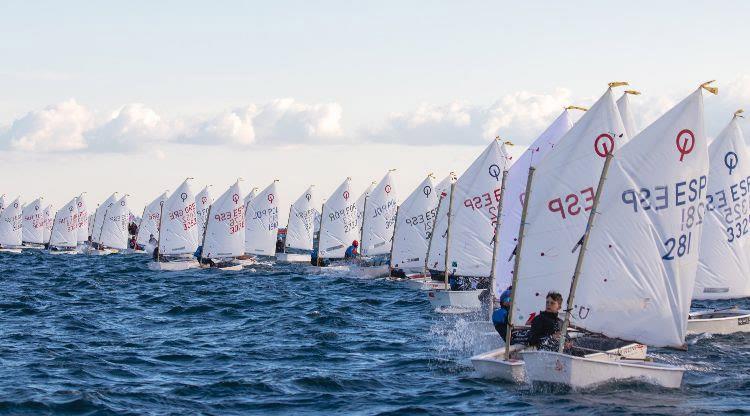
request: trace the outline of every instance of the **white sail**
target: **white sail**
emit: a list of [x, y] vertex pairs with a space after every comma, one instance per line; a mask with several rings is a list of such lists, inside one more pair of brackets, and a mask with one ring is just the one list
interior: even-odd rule
[[531, 314], [545, 309], [545, 297], [548, 292], [554, 290], [567, 297], [577, 258], [577, 251], [572, 251], [583, 235], [594, 198], [596, 188], [606, 156], [610, 151], [620, 149], [628, 140], [610, 89], [606, 90], [603, 96], [592, 106], [537, 166], [532, 181], [531, 195], [525, 198], [528, 205], [524, 238], [520, 255], [518, 284], [513, 301], [515, 324], [524, 324]]
[[493, 241], [497, 219], [497, 210], [501, 192], [502, 173], [511, 166], [511, 159], [504, 145], [496, 138], [455, 182], [451, 216], [450, 233], [452, 237], [448, 242], [448, 265], [450, 272], [462, 276], [486, 277], [490, 275], [492, 264]]
[[750, 238], [743, 238], [749, 233], [747, 209], [750, 205], [750, 155], [736, 116], [709, 146], [709, 160], [710, 166], [707, 191], [708, 199], [708, 209], [705, 215], [700, 247], [700, 256], [693, 295], [693, 299], [729, 299], [750, 297]]
[[103, 218], [102, 227], [99, 234], [98, 242], [104, 247], [123, 250], [128, 247], [128, 230], [129, 220], [128, 195], [125, 195], [106, 209], [102, 215]]
[[42, 198], [38, 198], [24, 207], [22, 212], [23, 218], [23, 223], [22, 240], [24, 244], [44, 244], [44, 232], [45, 226], [42, 203]]
[[529, 168], [536, 165], [545, 158], [548, 153], [553, 150], [561, 138], [574, 126], [567, 108], [552, 123], [528, 148], [509, 169], [507, 173], [501, 216], [501, 224], [498, 237], [499, 244], [497, 250], [495, 262], [495, 277], [494, 282], [496, 297], [500, 299], [500, 294], [511, 284], [514, 264], [513, 255], [517, 245], [524, 195], [526, 189]]
[[50, 247], [65, 248], [75, 248], [77, 244], [78, 220], [78, 198], [75, 197], [61, 208], [54, 216], [50, 239], [49, 243]]
[[209, 190], [209, 186], [205, 186], [202, 191], [198, 193], [195, 197], [196, 207], [196, 212], [199, 228], [198, 226], [198, 231], [200, 235], [202, 235], [206, 224], [208, 210], [210, 206], [214, 201], [212, 196]]
[[275, 253], [275, 247], [278, 231], [278, 206], [279, 204], [276, 184], [279, 181], [275, 181], [261, 192], [248, 203], [246, 210], [245, 253], [252, 254], [273, 256]]
[[91, 236], [93, 242], [99, 243], [99, 237], [102, 227], [104, 220], [104, 215], [105, 211], [111, 207], [119, 198], [118, 194], [119, 193], [115, 192], [100, 205], [99, 205], [95, 211], [93, 220], [93, 224], [91, 228]]
[[43, 211], [43, 218], [44, 225], [43, 238], [44, 244], [49, 243], [51, 235], [51, 231], [54, 220], [53, 208], [52, 205], [47, 205]]
[[19, 198], [17, 198], [5, 206], [7, 207], [0, 213], [0, 246], [4, 248], [11, 248], [21, 246], [22, 242], [22, 212]]
[[447, 222], [450, 197], [452, 190], [452, 185], [455, 181], [455, 177], [452, 173], [437, 185], [438, 199], [437, 217], [434, 225], [434, 229], [428, 242], [429, 250], [427, 254], [427, 268], [431, 270], [441, 271], [445, 270], [444, 258], [447, 239], [448, 221]]
[[6, 205], [5, 198], [5, 194], [1, 194], [3, 195], [0, 195], [0, 214], [5, 208], [5, 203]]
[[159, 243], [160, 254], [166, 255], [193, 254], [200, 243], [201, 236], [198, 231], [199, 230], [196, 211], [196, 201], [187, 178], [165, 202], [162, 211], [160, 224]]
[[20, 202], [20, 198], [16, 198], [16, 199], [7, 204], [4, 210], [0, 214], [0, 247], [9, 248], [21, 246], [22, 242], [22, 230], [23, 226], [22, 215], [22, 208]]
[[684, 343], [700, 248], [702, 224], [705, 219], [707, 183], [709, 165], [707, 141], [704, 133], [702, 92], [700, 88], [681, 102], [615, 153], [602, 193], [595, 223], [592, 228], [575, 299], [574, 324], [613, 337], [640, 342], [648, 345], [682, 347]]
[[90, 215], [88, 211], [84, 196], [82, 193], [77, 199], [77, 222], [78, 220], [77, 229], [77, 239], [78, 243], [82, 243], [88, 240], [89, 234], [89, 217]]
[[394, 227], [397, 207], [397, 193], [393, 178], [392, 171], [389, 171], [369, 194], [364, 210], [362, 238], [360, 246], [360, 253], [364, 256], [374, 256], [390, 253], [394, 231]]
[[377, 183], [373, 181], [359, 197], [356, 202], [358, 223], [360, 228], [359, 239], [361, 239], [362, 233], [362, 229], [364, 222], [364, 212], [367, 199], [370, 194], [373, 190]]
[[391, 267], [406, 270], [423, 269], [428, 248], [429, 239], [437, 212], [437, 206], [439, 199], [434, 177], [430, 173], [402, 203], [399, 207], [395, 227], [391, 257], [390, 261]]
[[312, 185], [291, 205], [288, 223], [285, 243], [285, 247], [289, 249], [308, 250], [312, 250], [313, 245], [315, 219], [320, 216], [317, 207], [317, 203], [316, 193]]
[[351, 194], [351, 178], [347, 178], [332, 194], [323, 206], [321, 220], [321, 228], [319, 242], [319, 258], [343, 258], [346, 250], [353, 240], [359, 240], [360, 230], [356, 202]]
[[639, 131], [636, 125], [635, 119], [633, 115], [629, 95], [637, 92], [634, 91], [628, 91], [623, 94], [617, 101], [617, 105], [627, 136], [633, 138]]
[[152, 234], [158, 241], [158, 226], [162, 208], [161, 206], [168, 197], [168, 192], [165, 191], [145, 207], [138, 229], [136, 240], [137, 244], [144, 247], [149, 241]]
[[202, 256], [208, 258], [227, 258], [240, 256], [244, 253], [245, 233], [245, 208], [238, 180], [234, 185], [230, 186], [211, 206], [204, 237]]

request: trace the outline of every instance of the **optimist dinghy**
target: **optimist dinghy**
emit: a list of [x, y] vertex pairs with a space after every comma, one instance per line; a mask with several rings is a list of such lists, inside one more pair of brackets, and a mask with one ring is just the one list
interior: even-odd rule
[[308, 263], [311, 259], [310, 253], [313, 248], [313, 244], [316, 218], [319, 218], [320, 214], [316, 207], [318, 203], [314, 186], [310, 186], [290, 207], [286, 236], [284, 243], [285, 251], [280, 253], [276, 253], [276, 257], [279, 262], [286, 263]]
[[393, 174], [394, 170], [390, 170], [367, 195], [363, 205], [364, 211], [360, 243], [360, 253], [358, 274], [365, 277], [373, 278], [389, 276], [390, 272], [389, 264], [398, 206], [396, 187], [393, 180]]
[[53, 255], [60, 254], [78, 254], [77, 245], [78, 223], [79, 225], [78, 214], [78, 198], [75, 197], [61, 208], [54, 216], [50, 236], [48, 253]]
[[212, 268], [227, 271], [235, 271], [242, 270], [242, 265], [236, 262], [236, 258], [244, 253], [245, 233], [245, 219], [244, 204], [238, 178], [236, 183], [228, 188], [207, 210], [207, 222], [204, 230], [198, 262], [202, 268]]
[[[750, 202], [750, 194], [746, 192], [744, 196], [738, 190], [750, 186], [750, 165], [740, 162], [750, 160], [750, 155], [739, 124], [742, 110], [738, 110], [727, 127], [709, 144], [708, 202], [713, 206], [713, 210], [704, 210], [700, 214], [704, 219], [703, 232], [700, 242], [700, 257], [693, 295], [693, 299], [708, 300], [745, 298], [750, 297], [750, 244], [744, 236], [747, 231], [748, 217], [741, 214]], [[734, 308], [690, 312], [688, 322], [688, 334], [710, 333], [715, 334], [728, 334], [736, 332], [750, 332], [750, 311]]]
[[[489, 281], [492, 267], [493, 245], [497, 218], [497, 205], [501, 198], [501, 180], [511, 163], [506, 147], [510, 143], [501, 143], [497, 137], [492, 142], [453, 185], [448, 200], [447, 217], [438, 216], [437, 223], [447, 222], [443, 270], [445, 270], [444, 289], [428, 291], [428, 299], [437, 312], [455, 313], [477, 311], [483, 306], [479, 296], [490, 288]], [[463, 286], [461, 290], [451, 290], [459, 286]], [[466, 282], [458, 285], [459, 281]]]
[[18, 197], [5, 207], [0, 213], [0, 252], [6, 253], [19, 254], [22, 252], [21, 246], [22, 244], [22, 211], [19, 199]]
[[277, 188], [278, 180], [274, 180], [271, 184], [258, 194], [247, 202], [245, 206], [245, 217], [244, 254], [243, 260], [248, 259], [248, 256], [255, 256], [253, 264], [257, 263], [258, 256], [274, 257], [276, 253], [276, 243], [278, 236], [278, 208], [279, 204]]
[[43, 197], [40, 197], [23, 207], [22, 214], [22, 237], [23, 247], [29, 249], [43, 249], [46, 242], [44, 236], [46, 226], [42, 204]]
[[[562, 331], [563, 336], [571, 319], [578, 327], [610, 337], [633, 340], [652, 346], [684, 348], [688, 316], [699, 257], [699, 247], [695, 242], [700, 241], [702, 222], [688, 219], [688, 210], [695, 213], [704, 204], [709, 166], [707, 142], [703, 128], [703, 90], [717, 91], [703, 83], [701, 87], [653, 123], [621, 149], [608, 153], [582, 242], [572, 282]], [[575, 388], [584, 388], [622, 380], [636, 380], [669, 388], [679, 388], [685, 368], [646, 361], [632, 362], [619, 356], [596, 358], [579, 357], [565, 352], [561, 341], [558, 352], [542, 351], [522, 353], [529, 378], [534, 382], [562, 383]], [[682, 187], [691, 191], [682, 193]]]
[[358, 239], [360, 231], [358, 217], [357, 204], [351, 194], [351, 178], [347, 178], [333, 193], [323, 205], [321, 219], [317, 255], [310, 260], [318, 267], [330, 265], [332, 260], [343, 259], [347, 248], [353, 240]]
[[159, 234], [157, 250], [158, 258], [154, 261], [147, 263], [150, 270], [172, 271], [185, 270], [199, 267], [198, 263], [192, 255], [196, 250], [200, 241], [200, 237], [196, 210], [196, 201], [189, 183], [191, 178], [187, 178], [162, 205], [159, 223]]

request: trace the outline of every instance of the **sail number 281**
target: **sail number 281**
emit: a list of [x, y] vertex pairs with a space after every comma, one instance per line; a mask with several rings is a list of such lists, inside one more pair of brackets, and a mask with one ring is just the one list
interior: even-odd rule
[[690, 253], [692, 238], [692, 232], [688, 232], [687, 234], [683, 234], [678, 237], [674, 238], [669, 238], [664, 242], [665, 248], [667, 251], [662, 257], [662, 259], [667, 260], [673, 260], [677, 257], [682, 257], [685, 255]]

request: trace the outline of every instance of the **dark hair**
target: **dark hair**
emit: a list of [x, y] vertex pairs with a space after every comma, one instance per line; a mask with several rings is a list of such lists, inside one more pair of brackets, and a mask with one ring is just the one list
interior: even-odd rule
[[559, 305], [562, 306], [562, 302], [563, 300], [562, 296], [559, 292], [553, 291], [549, 291], [546, 297], [548, 298], [552, 298], [554, 301], [558, 302]]

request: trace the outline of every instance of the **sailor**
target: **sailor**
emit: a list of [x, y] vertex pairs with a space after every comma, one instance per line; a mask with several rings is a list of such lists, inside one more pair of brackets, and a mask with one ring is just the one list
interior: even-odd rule
[[152, 246], [156, 247], [158, 245], [158, 241], [157, 240], [154, 236], [153, 234], [150, 234], [148, 243]]
[[508, 319], [511, 297], [511, 287], [507, 288], [500, 296], [500, 307], [493, 312], [492, 317], [492, 321], [495, 328], [505, 342], [507, 330]]
[[358, 256], [359, 256], [358, 248], [358, 244], [359, 244], [357, 240], [352, 241], [352, 245], [347, 248], [345, 252], [345, 259], [352, 259]]
[[283, 253], [285, 248], [284, 245], [284, 240], [280, 237], [278, 237], [276, 243], [276, 252], [279, 253]]
[[552, 291], [546, 295], [546, 309], [538, 314], [531, 322], [531, 327], [528, 337], [528, 344], [542, 350], [557, 351], [563, 322], [558, 316], [560, 310], [562, 305], [562, 294]]

